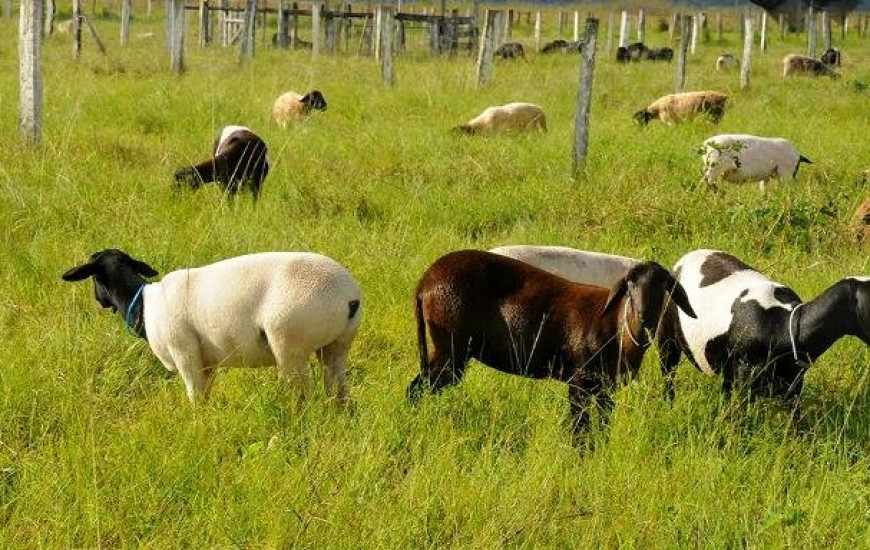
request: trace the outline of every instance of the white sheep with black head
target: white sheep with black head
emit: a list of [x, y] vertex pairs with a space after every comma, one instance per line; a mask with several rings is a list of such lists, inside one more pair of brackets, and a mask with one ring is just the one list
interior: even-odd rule
[[280, 374], [295, 385], [303, 397], [309, 389], [308, 358], [315, 352], [324, 366], [324, 381], [327, 392], [343, 403], [347, 400], [346, 359], [360, 323], [361, 313], [361, 292], [352, 275], [336, 261], [318, 254], [301, 252], [272, 252], [239, 256], [201, 267], [173, 271], [156, 283], [145, 280], [158, 274], [151, 266], [119, 250], [111, 249], [92, 254], [90, 260], [65, 272], [62, 279], [73, 282], [93, 278], [96, 299], [101, 306], [120, 313], [131, 331], [147, 341], [152, 351], [168, 370], [179, 372], [185, 383], [188, 398], [193, 401], [207, 398], [217, 367], [230, 366], [255, 367], [277, 365]]
[[792, 289], [767, 277], [732, 255], [720, 251], [701, 249], [685, 254], [676, 264], [674, 273], [693, 304], [697, 319], [678, 312], [681, 345], [694, 365], [708, 375], [723, 374], [723, 392], [730, 393], [737, 384], [751, 390], [751, 394], [792, 399], [799, 397], [807, 368], [838, 340], [847, 335], [856, 336], [870, 346], [870, 279], [863, 277], [848, 277], [837, 282], [810, 301], [804, 303]]

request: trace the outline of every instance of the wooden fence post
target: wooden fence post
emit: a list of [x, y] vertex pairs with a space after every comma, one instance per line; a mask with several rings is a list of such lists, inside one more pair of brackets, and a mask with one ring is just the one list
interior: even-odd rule
[[698, 40], [698, 37], [700, 33], [700, 28], [701, 18], [699, 13], [692, 14], [692, 23], [691, 46], [691, 52], [693, 56], [696, 53]]
[[680, 94], [684, 90], [686, 78], [686, 59], [688, 51], [688, 47], [691, 17], [682, 15], [678, 17], [680, 24], [680, 41], [677, 58], [675, 82], [675, 92]]
[[185, 68], [183, 58], [183, 47], [185, 8], [185, 0], [171, 0], [171, 7], [170, 26], [171, 30], [170, 37], [170, 69], [172, 73], [178, 75], [182, 74]]
[[20, 92], [19, 99], [19, 135], [24, 145], [38, 145], [41, 138], [42, 106], [41, 40], [43, 28], [41, 22], [42, 11], [43, 7], [41, 0], [21, 0], [19, 19], [19, 35], [18, 39]]
[[381, 65], [382, 79], [385, 86], [390, 87], [393, 85], [394, 76], [393, 69], [393, 50], [392, 46], [393, 40], [393, 8], [390, 6], [378, 6], [381, 13], [380, 19], [381, 27], [380, 37], [381, 41], [380, 46]]
[[[433, 15], [429, 23], [430, 37], [430, 55], [437, 56], [441, 53], [441, 23], [443, 19]], [[492, 29], [495, 34], [499, 33], [499, 29]], [[498, 21], [503, 24], [502, 19]]]
[[760, 52], [765, 53], [767, 48], [768, 40], [768, 19], [766, 11], [762, 11], [761, 16], [760, 46]]
[[312, 57], [317, 57], [320, 53], [320, 28], [322, 4], [318, 2], [314, 2], [311, 6], [312, 16]]
[[580, 15], [579, 11], [574, 11], [573, 28], [573, 33], [572, 35], [574, 43], [579, 41], [580, 25]]
[[723, 41], [724, 28], [723, 27], [723, 18], [721, 12], [717, 12], [716, 22], [717, 32], [717, 40], [720, 45]]
[[289, 23], [284, 0], [278, 0], [278, 10], [277, 45], [278, 47], [287, 48], [290, 42], [289, 37]]
[[563, 36], [564, 30], [564, 12], [560, 10], [558, 13], [558, 35], [560, 39]]
[[619, 47], [627, 47], [629, 39], [628, 32], [629, 34], [629, 25], [628, 12], [624, 10], [621, 13], [621, 19], [619, 39]]
[[78, 59], [81, 52], [82, 45], [81, 34], [81, 0], [73, 0], [72, 5], [72, 24], [71, 33], [73, 38], [72, 53], [74, 59]]
[[675, 41], [677, 25], [679, 24], [679, 16], [675, 11], [671, 16], [669, 26], [669, 41], [672, 45]]
[[613, 43], [613, 34], [615, 23], [615, 13], [612, 11], [608, 13], [608, 23], [606, 41], [606, 48], [607, 52], [611, 52]]
[[257, 0], [246, 0], [243, 21], [243, 27], [240, 42], [239, 64], [245, 64], [255, 56]]
[[572, 169], [575, 176], [579, 174], [582, 168], [588, 152], [589, 117], [595, 61], [595, 54], [599, 22], [593, 18], [587, 18], [581, 53], [581, 66], [577, 99], [577, 106], [574, 120], [575, 124]]
[[502, 34], [502, 42], [510, 41], [512, 37], [512, 31], [514, 20], [514, 9], [508, 9], [506, 15], [504, 26], [504, 31]]
[[211, 19], [208, 0], [201, 0], [199, 10], [199, 43], [200, 47], [204, 47], [211, 43], [212, 39]]
[[381, 57], [381, 40], [382, 24], [381, 20], [383, 11], [383, 5], [381, 4], [375, 7], [374, 16], [374, 56], [376, 61], [380, 61]]
[[535, 11], [534, 33], [535, 51], [540, 53], [541, 49], [541, 11]]
[[404, 55], [406, 52], [406, 31], [405, 24], [404, 20], [396, 19], [396, 26], [397, 38], [396, 36], [397, 53], [400, 55]]
[[830, 15], [829, 11], [826, 10], [822, 12], [822, 27], [823, 49], [826, 51], [832, 47], [832, 27]]
[[816, 16], [812, 4], [809, 5], [807, 16], [807, 28], [808, 38], [807, 36], [808, 51], [807, 55], [810, 57], [815, 58], [816, 54], [816, 23], [815, 25]]
[[5, 19], [12, 19], [13, 11], [13, 0], [4, 0], [3, 14]]
[[740, 70], [740, 86], [742, 90], [746, 88], [750, 85], [752, 54], [752, 48], [754, 35], [752, 18], [748, 10], [744, 15], [744, 21], [745, 31], [743, 55]]
[[121, 5], [121, 17], [120, 40], [120, 45], [127, 45], [129, 40], [129, 30], [132, 7], [132, 0], [122, 0]]
[[637, 34], [637, 41], [641, 43], [645, 43], [645, 33], [646, 17], [646, 13], [644, 9], [640, 9], [638, 13]]
[[[298, 15], [294, 14], [290, 16], [290, 45], [291, 49], [295, 49], [298, 42], [298, 26], [299, 20]], [[299, 9], [298, 7], [298, 3], [294, 2], [291, 5], [291, 10], [295, 11]]]
[[482, 33], [477, 64], [478, 85], [486, 85], [490, 83], [492, 79], [493, 57], [495, 49], [496, 31], [497, 27], [502, 24], [503, 10], [496, 10], [486, 9], [485, 14], [484, 28]]
[[55, 0], [44, 0], [44, 36], [50, 36], [53, 32], [53, 28], [56, 11], [56, 7]]

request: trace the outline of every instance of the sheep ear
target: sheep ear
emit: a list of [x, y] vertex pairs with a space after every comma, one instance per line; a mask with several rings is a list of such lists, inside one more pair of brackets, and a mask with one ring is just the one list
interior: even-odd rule
[[141, 261], [130, 258], [132, 267], [136, 270], [136, 272], [146, 277], [153, 277], [158, 275], [158, 271], [153, 268], [146, 263]]
[[679, 282], [674, 279], [672, 279], [674, 285], [670, 291], [672, 298], [677, 305], [685, 314], [694, 319], [697, 319], [697, 316], [690, 304], [686, 291]]
[[612, 288], [603, 308], [598, 317], [603, 317], [609, 313], [621, 300], [628, 290], [628, 281], [626, 277], [622, 277], [619, 281], [616, 282]]
[[302, 103], [308, 103], [310, 100], [310, 93], [306, 93], [299, 101]]
[[74, 267], [70, 269], [62, 275], [62, 279], [69, 282], [74, 282], [86, 279], [94, 275], [95, 269], [93, 262], [90, 262]]

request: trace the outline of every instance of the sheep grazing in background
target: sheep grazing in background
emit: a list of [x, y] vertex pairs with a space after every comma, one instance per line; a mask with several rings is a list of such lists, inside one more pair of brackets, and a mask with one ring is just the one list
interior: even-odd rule
[[839, 67], [841, 64], [841, 54], [838, 48], [828, 48], [820, 58], [821, 62], [829, 66], [834, 67], [834, 66]]
[[582, 53], [582, 42], [578, 41], [569, 42], [565, 51], [566, 54], [573, 54]]
[[855, 240], [859, 242], [866, 242], [870, 236], [870, 198], [867, 198], [860, 204], [854, 213], [851, 227]]
[[628, 45], [627, 49], [629, 53], [631, 61], [635, 62], [639, 62], [643, 58], [645, 54], [649, 49], [641, 42], [636, 42]]
[[153, 352], [168, 370], [179, 372], [185, 384], [188, 398], [193, 401], [207, 398], [217, 367], [233, 365], [252, 367], [276, 365], [281, 375], [296, 386], [304, 398], [310, 387], [308, 359], [315, 352], [323, 365], [326, 391], [342, 402], [347, 401], [346, 359], [361, 319], [361, 293], [356, 281], [345, 268], [330, 258], [312, 253], [271, 252], [235, 257], [205, 266], [171, 272], [159, 282], [149, 284], [145, 278], [158, 275], [155, 269], [119, 250], [105, 250], [92, 255], [89, 261], [67, 271], [62, 278], [71, 282], [94, 278], [95, 298], [101, 306], [121, 314], [130, 330], [147, 341]]
[[495, 52], [495, 55], [506, 59], [525, 58], [525, 53], [523, 45], [517, 42], [503, 43]]
[[717, 71], [721, 71], [726, 70], [739, 68], [740, 62], [734, 55], [730, 54], [721, 54], [716, 60], [715, 66]]
[[654, 61], [666, 61], [669, 63], [673, 60], [674, 54], [674, 49], [667, 47], [657, 48], [646, 49], [643, 53], [643, 59]]
[[676, 264], [674, 272], [695, 308], [696, 318], [678, 312], [683, 348], [693, 365], [708, 375], [723, 374], [723, 392], [728, 393], [739, 384], [757, 395], [794, 399], [800, 395], [806, 370], [835, 342], [846, 335], [856, 336], [870, 346], [870, 280], [866, 277], [849, 277], [837, 282], [811, 301], [804, 303], [793, 290], [768, 278], [734, 256], [717, 250], [697, 250], [684, 255]]
[[625, 64], [630, 62], [632, 59], [631, 54], [627, 48], [621, 46], [617, 48], [616, 59], [617, 63]]
[[557, 39], [544, 45], [541, 50], [541, 53], [546, 54], [560, 52], [564, 53], [567, 49], [569, 44], [566, 40], [561, 39]]
[[466, 124], [458, 126], [455, 130], [462, 133], [471, 134], [481, 134], [502, 131], [522, 131], [537, 130], [547, 132], [546, 118], [542, 109], [537, 105], [529, 103], [510, 103], [502, 106], [496, 106], [487, 108], [479, 115]]
[[152, 32], [140, 32], [135, 34], [135, 37], [139, 40], [152, 40], [156, 38], [156, 33]]
[[705, 141], [702, 147], [702, 158], [704, 165], [703, 181], [709, 185], [722, 181], [730, 183], [762, 182], [773, 179], [794, 178], [801, 163], [812, 163], [809, 159], [801, 155], [799, 151], [785, 139], [761, 137], [743, 134], [724, 134], [711, 137]]
[[635, 113], [634, 120], [641, 125], [646, 125], [650, 120], [657, 119], [667, 125], [672, 126], [677, 123], [693, 119], [698, 114], [706, 114], [713, 123], [718, 123], [724, 114], [726, 104], [728, 96], [719, 92], [710, 91], [680, 93], [663, 96], [645, 108]]
[[[667, 270], [652, 261], [633, 266], [611, 289], [574, 283], [520, 261], [483, 251], [464, 250], [445, 255], [431, 265], [420, 279], [415, 292], [414, 312], [416, 317], [420, 372], [408, 388], [409, 399], [417, 399], [424, 390], [435, 392], [461, 381], [469, 358], [473, 358], [501, 372], [539, 379], [553, 378], [567, 383], [574, 428], [584, 428], [588, 422], [588, 406], [595, 402], [606, 411], [613, 405], [609, 395], [624, 373], [637, 374], [649, 341], [647, 331], [655, 331], [663, 310], [671, 299], [689, 315], [695, 315], [684, 292]], [[427, 329], [432, 342], [431, 353], [427, 343]]]
[[824, 63], [809, 57], [795, 54], [791, 54], [783, 58], [783, 77], [788, 77], [801, 75], [820, 76], [828, 76], [832, 78], [836, 78], [840, 76], [836, 71]]
[[278, 97], [274, 103], [273, 108], [273, 115], [275, 120], [282, 128], [286, 128], [288, 123], [300, 123], [307, 119], [310, 114], [315, 110], [324, 111], [328, 108], [325, 98], [319, 90], [313, 90], [304, 96], [292, 91], [285, 92]]
[[185, 184], [194, 189], [205, 183], [216, 182], [223, 188], [229, 197], [233, 197], [242, 187], [248, 187], [255, 201], [259, 196], [262, 183], [268, 173], [270, 166], [265, 142], [248, 128], [241, 126], [227, 126], [222, 129], [215, 142], [213, 149], [213, 157], [194, 166], [186, 167], [177, 170], [174, 176], [177, 187]]
[[74, 20], [70, 19], [66, 20], [60, 22], [55, 25], [55, 31], [60, 34], [68, 34], [72, 31], [73, 21]]

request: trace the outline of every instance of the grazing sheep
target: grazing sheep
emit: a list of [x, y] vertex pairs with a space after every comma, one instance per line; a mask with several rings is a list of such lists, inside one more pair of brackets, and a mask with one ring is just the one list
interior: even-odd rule
[[646, 49], [643, 53], [643, 59], [654, 61], [666, 61], [669, 63], [673, 60], [674, 54], [674, 49], [667, 47], [657, 48]]
[[840, 280], [809, 302], [803, 303], [793, 290], [768, 278], [734, 256], [717, 250], [695, 250], [683, 256], [676, 264], [674, 272], [695, 308], [696, 319], [678, 312], [684, 348], [690, 361], [700, 370], [708, 375], [723, 374], [723, 392], [729, 393], [738, 383], [759, 395], [792, 399], [800, 395], [806, 370], [835, 342], [845, 335], [854, 335], [870, 346], [870, 280], [866, 277], [851, 277]]
[[625, 64], [629, 63], [632, 59], [631, 54], [627, 48], [621, 46], [617, 48], [616, 59], [617, 63]]
[[301, 123], [315, 110], [324, 111], [328, 108], [324, 97], [320, 91], [313, 90], [304, 96], [292, 91], [285, 92], [276, 99], [273, 106], [273, 115], [276, 121], [282, 128], [286, 128], [288, 123]]
[[855, 240], [859, 242], [865, 242], [870, 234], [870, 206], [870, 198], [866, 198], [857, 208], [853, 216], [852, 229]]
[[71, 32], [74, 21], [71, 19], [65, 20], [57, 23], [55, 27], [55, 31], [60, 34], [68, 34]]
[[582, 46], [583, 46], [581, 41], [572, 41], [569, 42], [565, 51], [566, 54], [582, 53]]
[[[552, 246], [511, 245], [494, 248], [489, 252], [513, 258], [573, 282], [583, 284], [609, 288], [615, 284], [632, 268], [642, 261], [622, 256], [585, 251], [566, 247]], [[667, 396], [674, 397], [674, 370], [680, 359], [679, 339], [676, 332], [678, 328], [674, 303], [669, 303], [656, 332], [656, 337]]]
[[724, 134], [711, 137], [704, 142], [702, 154], [704, 165], [703, 181], [710, 186], [721, 180], [729, 183], [760, 182], [771, 179], [794, 178], [801, 163], [812, 163], [809, 159], [801, 155], [797, 149], [783, 138], [770, 138], [741, 134]]
[[817, 60], [803, 55], [791, 54], [783, 58], [783, 77], [789, 77], [799, 75], [824, 76], [828, 76], [832, 78], [836, 78], [840, 75], [829, 66]]
[[356, 281], [345, 268], [330, 258], [312, 253], [271, 252], [235, 257], [205, 266], [171, 272], [154, 284], [145, 280], [158, 274], [153, 268], [119, 250], [105, 250], [92, 255], [89, 261], [67, 271], [62, 278], [67, 281], [80, 281], [93, 276], [96, 300], [104, 307], [120, 313], [129, 329], [147, 341], [153, 352], [168, 370], [180, 372], [190, 401], [207, 398], [217, 367], [227, 365], [254, 367], [276, 365], [284, 378], [295, 383], [304, 397], [310, 386], [307, 360], [315, 351], [323, 365], [326, 391], [344, 402], [348, 399], [346, 376], [346, 359], [361, 319], [361, 293]]
[[269, 171], [269, 162], [265, 142], [248, 128], [241, 126], [226, 126], [221, 131], [215, 142], [213, 149], [213, 157], [194, 166], [181, 168], [174, 173], [176, 188], [184, 183], [196, 190], [202, 183], [217, 182], [225, 191], [232, 198], [241, 187], [248, 186], [255, 202], [259, 195], [262, 183]]
[[544, 45], [541, 50], [541, 53], [546, 54], [557, 52], [565, 52], [568, 47], [568, 42], [562, 39], [558, 39]]
[[468, 134], [479, 134], [500, 131], [525, 131], [534, 130], [547, 131], [546, 118], [542, 109], [537, 105], [529, 103], [510, 103], [502, 106], [495, 106], [487, 108], [479, 115], [466, 124], [458, 126], [454, 130]]
[[739, 68], [740, 62], [734, 55], [730, 54], [721, 54], [716, 60], [715, 66], [717, 71], [720, 71]]
[[828, 48], [820, 58], [821, 62], [829, 66], [834, 66], [839, 67], [841, 64], [841, 54], [838, 48]]
[[[461, 380], [468, 360], [472, 358], [503, 372], [534, 378], [553, 378], [567, 383], [574, 427], [583, 428], [588, 422], [588, 406], [593, 400], [606, 410], [613, 404], [608, 395], [622, 374], [638, 372], [648, 341], [647, 330], [655, 330], [669, 296], [689, 314], [694, 315], [684, 292], [667, 270], [652, 261], [635, 265], [610, 289], [573, 283], [520, 261], [483, 251], [465, 250], [444, 255], [424, 273], [416, 288], [414, 305], [421, 373], [409, 384], [408, 396], [415, 400], [423, 390], [438, 391]], [[431, 354], [426, 341], [427, 327], [432, 341]]]
[[517, 42], [503, 43], [495, 52], [495, 55], [506, 59], [525, 58], [525, 54], [523, 45]]
[[631, 61], [635, 62], [639, 62], [644, 56], [648, 49], [642, 42], [636, 42], [628, 45], [627, 49], [630, 55]]
[[675, 125], [676, 123], [692, 119], [700, 113], [705, 113], [713, 123], [718, 123], [724, 114], [726, 104], [728, 96], [719, 92], [711, 91], [703, 91], [699, 92], [689, 92], [666, 95], [658, 99], [645, 108], [635, 113], [634, 120], [642, 125], [646, 125], [650, 120], [657, 119], [669, 126]]

